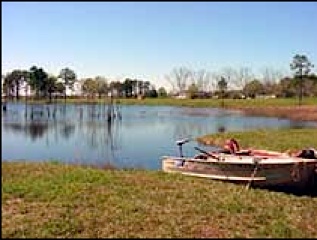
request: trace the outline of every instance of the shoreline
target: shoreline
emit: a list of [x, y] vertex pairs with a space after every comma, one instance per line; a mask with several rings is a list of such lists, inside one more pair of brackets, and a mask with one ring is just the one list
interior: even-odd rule
[[300, 106], [277, 106], [271, 107], [273, 106], [261, 107], [251, 107], [247, 106], [230, 107], [226, 109], [230, 109], [239, 110], [243, 111], [246, 115], [255, 116], [264, 116], [273, 117], [286, 118], [291, 120], [302, 121], [312, 121], [317, 122], [317, 106], [306, 105], [302, 105]]

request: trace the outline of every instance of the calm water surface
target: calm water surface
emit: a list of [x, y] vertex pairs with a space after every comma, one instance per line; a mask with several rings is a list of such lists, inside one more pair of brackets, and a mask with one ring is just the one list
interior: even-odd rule
[[[130, 168], [161, 169], [161, 160], [162, 155], [180, 155], [175, 141], [184, 138], [193, 138], [207, 134], [222, 131], [236, 131], [262, 128], [317, 127], [317, 122], [302, 122], [283, 119], [264, 117], [252, 117], [243, 115], [240, 111], [223, 110], [215, 108], [196, 108], [161, 106], [118, 106], [114, 109], [121, 114], [121, 119], [117, 118], [110, 123], [106, 120], [108, 105], [76, 104], [56, 104], [35, 106], [16, 103], [7, 103], [7, 112], [2, 112], [2, 161], [21, 160], [41, 161], [56, 160], [67, 163], [94, 165], [100, 167], [111, 164], [118, 168]], [[184, 155], [189, 156], [196, 154], [195, 146], [199, 146], [194, 140], [184, 145], [183, 150]], [[212, 149], [211, 147], [200, 146], [201, 148]]]

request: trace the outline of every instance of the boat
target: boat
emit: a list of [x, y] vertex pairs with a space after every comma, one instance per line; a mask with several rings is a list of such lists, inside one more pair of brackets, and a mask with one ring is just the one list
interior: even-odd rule
[[317, 151], [313, 149], [304, 150], [302, 155], [292, 156], [286, 153], [258, 149], [252, 150], [241, 150], [231, 153], [224, 151], [218, 151], [208, 152], [197, 147], [194, 148], [202, 153], [191, 157], [184, 157], [182, 154], [182, 145], [189, 140], [181, 140], [176, 142], [180, 149], [180, 156], [162, 156], [162, 171], [172, 173], [179, 173], [191, 176], [201, 177], [231, 182], [246, 184], [247, 189], [251, 186], [256, 187], [277, 187], [275, 186], [304, 188], [316, 185], [317, 167]]

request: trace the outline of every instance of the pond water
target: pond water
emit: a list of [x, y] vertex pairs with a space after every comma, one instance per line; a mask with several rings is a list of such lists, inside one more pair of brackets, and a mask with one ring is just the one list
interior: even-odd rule
[[[200, 136], [221, 131], [236, 131], [263, 128], [288, 128], [317, 127], [316, 122], [303, 122], [267, 117], [257, 117], [245, 116], [242, 112], [212, 108], [195, 108], [164, 106], [118, 105], [114, 107], [118, 117], [108, 123], [107, 118], [108, 106], [103, 104], [59, 104], [27, 105], [19, 103], [7, 103], [7, 111], [2, 111], [2, 161], [20, 160], [41, 161], [54, 160], [74, 164], [92, 165], [100, 168], [109, 164], [117, 168], [161, 169], [161, 157], [165, 155], [179, 155], [179, 150], [175, 142], [180, 139], [187, 138], [191, 139]], [[199, 152], [193, 148], [200, 145], [194, 139], [183, 146], [183, 155], [191, 156]], [[211, 147], [199, 146], [205, 150], [214, 149]]]

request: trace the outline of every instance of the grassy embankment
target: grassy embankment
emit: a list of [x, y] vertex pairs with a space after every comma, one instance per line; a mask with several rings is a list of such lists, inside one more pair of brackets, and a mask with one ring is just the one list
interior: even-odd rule
[[[121, 98], [119, 99], [114, 99], [115, 103], [119, 101], [121, 104], [134, 105], [132, 104], [151, 105], [167, 105], [178, 106], [201, 107], [221, 107], [222, 99], [185, 99], [163, 98], [147, 98], [139, 100], [140, 99], [129, 99]], [[270, 99], [224, 99], [225, 107], [259, 107], [282, 106], [298, 106], [298, 98], [272, 98]], [[92, 99], [90, 98], [82, 98], [74, 99], [68, 98], [65, 103], [100, 103], [109, 102], [109, 99], [97, 98]], [[317, 105], [317, 97], [312, 97], [308, 98], [303, 98], [302, 105]], [[31, 103], [46, 103], [49, 101], [45, 99], [39, 100], [35, 100], [29, 99], [28, 102]], [[55, 100], [51, 102], [64, 103], [64, 99], [59, 99]], [[23, 99], [20, 100], [23, 101]]]
[[275, 150], [285, 152], [289, 151], [291, 152], [299, 150], [305, 148], [313, 147], [317, 149], [317, 129], [313, 128], [307, 128], [303, 129], [292, 129], [270, 130], [265, 129], [249, 131], [245, 132], [232, 132], [212, 134], [207, 135], [199, 137], [197, 141], [207, 145], [223, 146], [226, 139], [233, 138], [237, 139], [239, 143], [242, 148], [249, 148], [260, 149]]
[[[146, 98], [141, 100], [135, 99], [120, 99], [121, 104], [134, 104], [157, 105], [167, 105], [177, 106], [200, 107], [221, 107], [222, 99], [176, 99], [166, 98], [150, 99]], [[298, 106], [298, 100], [295, 98], [278, 98], [274, 99], [225, 99], [224, 102], [226, 108], [247, 107], [253, 107], [288, 106]], [[305, 98], [302, 103], [302, 105], [317, 105], [317, 98], [316, 97], [312, 98]]]
[[[317, 210], [317, 198], [296, 195], [257, 189], [246, 190], [244, 186], [175, 174], [164, 173], [160, 171], [97, 169], [52, 163], [2, 163], [2, 237], [14, 237], [105, 237], [141, 237], [174, 237], [210, 238], [224, 237], [307, 238], [317, 238], [316, 222]], [[240, 142], [242, 146], [251, 146], [279, 150], [294, 148], [302, 148], [316, 144], [317, 132], [304, 129], [299, 130], [258, 131], [242, 133], [227, 133], [222, 136], [218, 134], [204, 137], [204, 139], [218, 139], [230, 137], [236, 137]]]

